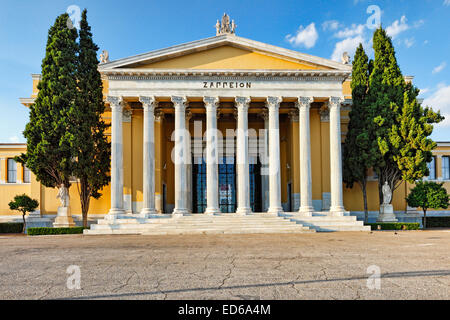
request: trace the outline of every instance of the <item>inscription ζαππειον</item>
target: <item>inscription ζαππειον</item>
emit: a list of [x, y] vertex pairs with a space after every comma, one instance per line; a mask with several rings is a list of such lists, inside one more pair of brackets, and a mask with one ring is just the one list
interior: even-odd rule
[[229, 82], [215, 81], [217, 82], [209, 81], [204, 81], [203, 84], [203, 88], [225, 88], [234, 89], [245, 88], [250, 89], [252, 84], [251, 82]]

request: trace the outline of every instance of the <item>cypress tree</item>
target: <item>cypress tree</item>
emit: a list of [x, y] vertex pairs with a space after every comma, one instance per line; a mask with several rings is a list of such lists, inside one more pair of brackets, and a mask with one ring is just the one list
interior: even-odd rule
[[393, 45], [390, 37], [386, 33], [381, 27], [375, 31], [373, 38], [373, 46], [375, 53], [375, 58], [369, 80], [368, 101], [368, 116], [373, 119], [370, 130], [374, 133], [374, 137], [371, 141], [379, 150], [378, 158], [375, 162], [374, 168], [378, 175], [379, 201], [383, 201], [381, 186], [387, 181], [393, 193], [403, 180], [413, 181], [427, 174], [426, 162], [431, 161], [431, 151], [436, 145], [427, 138], [431, 133], [433, 128], [432, 124], [439, 122], [443, 119], [439, 113], [435, 113], [430, 108], [423, 109], [416, 99], [419, 91], [410, 84], [406, 83], [397, 62]]
[[349, 115], [350, 120], [348, 126], [348, 131], [345, 139], [344, 150], [343, 177], [347, 187], [352, 188], [355, 182], [359, 184], [362, 190], [365, 216], [365, 221], [367, 224], [368, 218], [367, 191], [366, 192], [368, 171], [375, 163], [379, 150], [371, 141], [373, 141], [373, 134], [370, 130], [373, 119], [367, 116], [368, 110], [367, 98], [369, 77], [369, 63], [368, 58], [361, 43], [356, 51], [352, 68], [352, 79], [351, 84], [353, 105]]
[[76, 29], [69, 29], [66, 22], [70, 17], [66, 13], [59, 16], [49, 30], [45, 56], [42, 62], [42, 77], [37, 87], [39, 91], [36, 99], [30, 108], [30, 118], [23, 133], [27, 141], [27, 152], [16, 159], [26, 165], [36, 176], [37, 180], [47, 187], [58, 187], [63, 183], [68, 189], [70, 185], [69, 178], [71, 174], [73, 165], [70, 138], [71, 138], [69, 112], [74, 106], [77, 90], [75, 76], [77, 61], [77, 45], [76, 41], [77, 35]]
[[108, 127], [101, 117], [105, 110], [103, 99], [103, 89], [101, 77], [98, 67], [99, 62], [97, 56], [98, 47], [93, 41], [91, 29], [87, 21], [87, 9], [82, 12], [80, 24], [79, 52], [76, 76], [78, 87], [78, 92], [75, 106], [70, 113], [72, 124], [77, 129], [71, 139], [71, 144], [72, 155], [75, 160], [73, 174], [78, 180], [77, 189], [80, 197], [83, 219], [83, 226], [87, 228], [87, 217], [91, 198], [97, 199], [101, 197], [101, 189], [109, 183], [110, 161], [110, 145], [105, 134]]

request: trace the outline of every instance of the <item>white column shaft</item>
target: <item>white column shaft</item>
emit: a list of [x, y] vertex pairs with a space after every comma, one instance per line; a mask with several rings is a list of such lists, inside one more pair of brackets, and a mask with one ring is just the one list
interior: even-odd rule
[[172, 97], [172, 102], [174, 103], [175, 113], [175, 130], [174, 134], [175, 144], [173, 158], [175, 165], [175, 207], [173, 213], [175, 215], [182, 215], [188, 213], [186, 202], [187, 183], [186, 174], [186, 145], [185, 141], [186, 137], [185, 119], [186, 97]]
[[310, 128], [310, 104], [312, 103], [313, 99], [309, 97], [298, 97], [299, 119], [299, 127], [300, 149], [300, 204], [299, 212], [305, 215], [310, 216], [314, 210], [312, 203], [312, 189], [311, 166]]
[[249, 166], [248, 143], [248, 110], [250, 101], [250, 97], [236, 97], [236, 104], [238, 112], [237, 135], [237, 155], [236, 159], [237, 173], [237, 214], [246, 214], [251, 212], [250, 202], [249, 181]]
[[108, 96], [108, 100], [110, 103], [112, 115], [111, 126], [112, 124], [111, 133], [111, 208], [109, 212], [109, 218], [115, 219], [119, 213], [124, 215], [125, 211], [123, 208], [123, 180], [124, 182], [123, 173], [123, 131], [122, 124], [123, 110], [122, 99], [119, 97]]
[[154, 132], [154, 113], [156, 102], [153, 97], [140, 97], [140, 102], [142, 103], [144, 111], [144, 116], [143, 120], [144, 124], [143, 143], [143, 207], [140, 214], [146, 217], [151, 214], [156, 214], [155, 205], [155, 155]]
[[281, 201], [281, 187], [280, 145], [279, 122], [279, 107], [282, 100], [280, 97], [268, 97], [267, 102], [267, 106], [269, 110], [269, 202], [269, 208], [267, 212], [277, 214], [283, 212]]
[[330, 166], [331, 188], [331, 202], [330, 213], [334, 215], [342, 215], [345, 210], [343, 204], [342, 170], [341, 137], [340, 109], [341, 99], [337, 97], [331, 97], [329, 101], [330, 132]]
[[216, 97], [204, 97], [204, 101], [206, 109], [206, 123], [207, 127], [206, 136], [206, 150], [207, 192], [207, 207], [205, 213], [208, 214], [215, 214], [220, 212], [219, 206], [218, 189], [218, 144], [217, 121], [217, 107], [220, 100]]

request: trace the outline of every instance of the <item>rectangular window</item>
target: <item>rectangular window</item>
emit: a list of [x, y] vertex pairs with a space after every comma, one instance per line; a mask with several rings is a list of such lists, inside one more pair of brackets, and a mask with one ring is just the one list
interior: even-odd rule
[[8, 179], [8, 183], [16, 183], [17, 179], [17, 165], [14, 159], [8, 159], [7, 165]]
[[448, 156], [443, 156], [442, 159], [442, 176], [444, 180], [450, 180], [450, 157]]
[[428, 179], [433, 180], [437, 179], [436, 178], [436, 165], [435, 156], [433, 156], [431, 162], [429, 162], [428, 161], [427, 166], [429, 170], [429, 172]]
[[26, 167], [24, 165], [23, 170], [23, 182], [26, 183], [30, 183], [30, 170]]

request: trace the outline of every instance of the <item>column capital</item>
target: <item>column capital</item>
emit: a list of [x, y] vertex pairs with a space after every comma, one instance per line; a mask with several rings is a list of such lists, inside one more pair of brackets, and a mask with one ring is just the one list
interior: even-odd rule
[[106, 101], [110, 103], [110, 105], [111, 109], [116, 108], [122, 108], [124, 104], [123, 100], [121, 96], [107, 96]]
[[313, 97], [298, 97], [296, 104], [297, 108], [310, 108], [311, 104], [313, 101], [314, 100]]
[[158, 102], [156, 100], [154, 96], [140, 96], [139, 99], [144, 109], [147, 108], [153, 108], [153, 109], [157, 106]]
[[276, 96], [268, 96], [266, 101], [266, 105], [269, 110], [274, 109], [279, 109], [280, 104], [282, 101], [282, 97]]
[[246, 111], [248, 110], [249, 106], [251, 100], [250, 97], [236, 96], [235, 98], [236, 108], [237, 106], [238, 110], [240, 109]]
[[328, 105], [329, 109], [337, 107], [340, 107], [341, 103], [345, 100], [343, 98], [339, 97], [331, 97], [330, 96]]
[[204, 95], [203, 100], [207, 112], [212, 112], [217, 111], [217, 109], [219, 105], [219, 97], [205, 96]]
[[155, 110], [155, 119], [156, 121], [160, 121], [164, 119], [164, 115], [165, 115], [163, 110], [160, 108], [159, 108]]
[[171, 100], [174, 105], [175, 109], [180, 109], [184, 110], [186, 108], [187, 104], [187, 98], [184, 96], [171, 96]]
[[267, 109], [263, 109], [260, 113], [256, 114], [265, 121], [268, 120], [269, 114]]
[[289, 117], [292, 122], [298, 122], [299, 120], [299, 113], [298, 109], [291, 109], [288, 114]]

